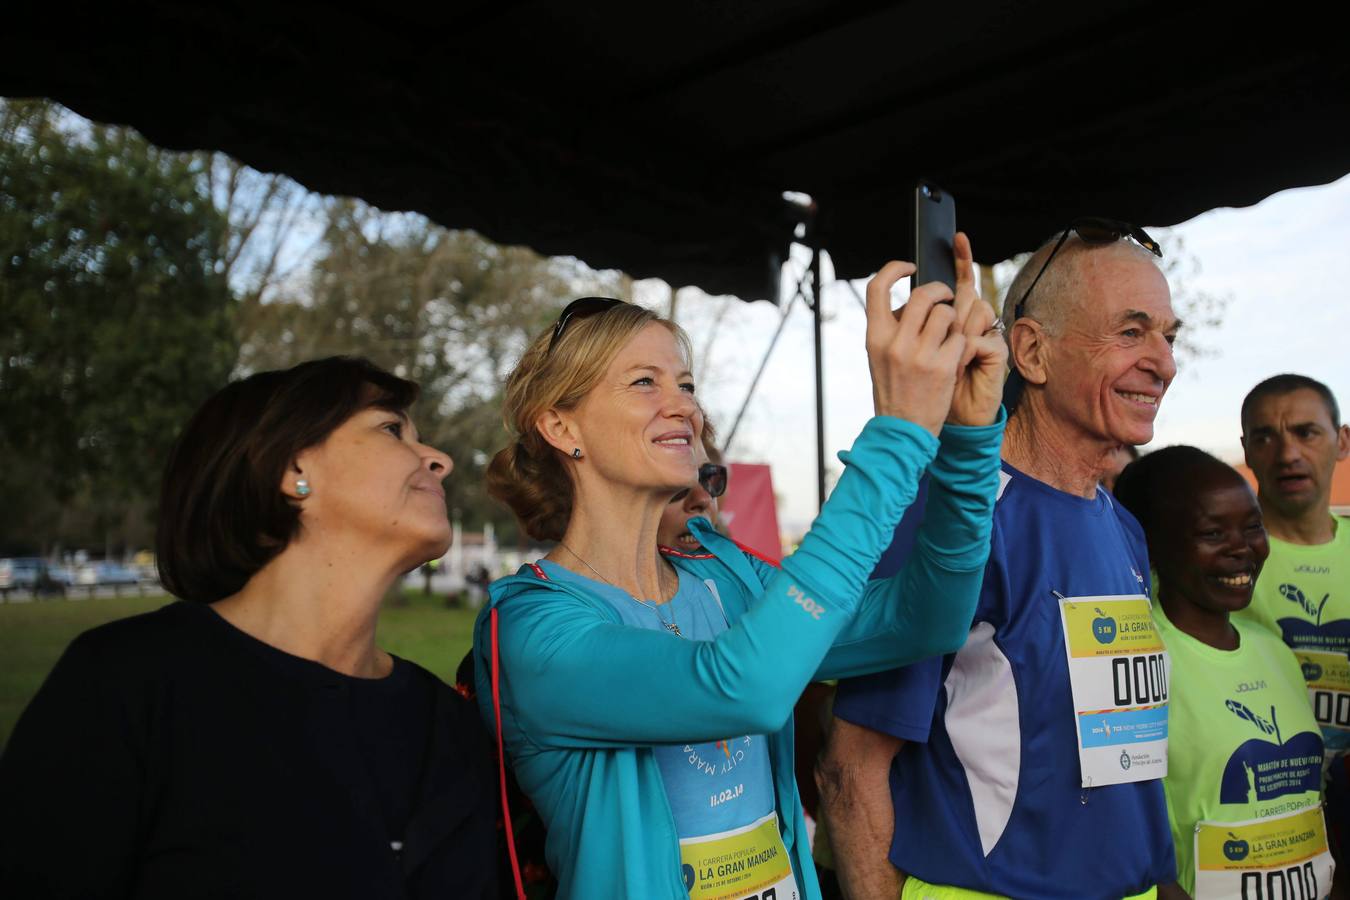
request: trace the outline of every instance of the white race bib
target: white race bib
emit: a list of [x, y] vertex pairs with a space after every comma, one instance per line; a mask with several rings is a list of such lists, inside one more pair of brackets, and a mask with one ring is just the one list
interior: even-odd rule
[[1199, 822], [1195, 834], [1195, 900], [1323, 900], [1330, 891], [1334, 865], [1328, 846], [1322, 809], [1315, 806], [1282, 815], [1236, 823]]
[[1300, 663], [1316, 720], [1322, 728], [1340, 731], [1350, 731], [1350, 659], [1343, 653], [1299, 649], [1295, 648], [1294, 652]]
[[1142, 596], [1109, 596], [1101, 597], [1059, 598], [1073, 701], [1082, 787], [1090, 787], [1157, 779], [1167, 775], [1167, 747], [1168, 657], [1153, 622], [1149, 600]]
[[680, 849], [684, 882], [691, 900], [800, 900], [790, 860], [779, 830], [776, 813], [771, 813], [750, 825], [729, 831], [697, 838], [681, 839]]

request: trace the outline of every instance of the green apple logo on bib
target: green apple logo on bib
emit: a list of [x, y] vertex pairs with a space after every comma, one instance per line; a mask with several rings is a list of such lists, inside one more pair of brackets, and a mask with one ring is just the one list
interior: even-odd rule
[[1117, 633], [1117, 624], [1114, 618], [1107, 615], [1099, 608], [1094, 608], [1098, 616], [1092, 620], [1092, 633], [1097, 642], [1103, 645], [1113, 643]]
[[1247, 841], [1239, 839], [1230, 831], [1228, 834], [1230, 840], [1225, 841], [1223, 847], [1223, 853], [1229, 860], [1236, 861], [1240, 861], [1244, 859], [1249, 855], [1250, 849]]

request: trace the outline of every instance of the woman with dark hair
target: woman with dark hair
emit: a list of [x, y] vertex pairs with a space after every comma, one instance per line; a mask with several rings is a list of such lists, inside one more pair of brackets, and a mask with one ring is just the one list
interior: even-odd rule
[[471, 706], [424, 669], [382, 651], [375, 642], [381, 599], [402, 574], [444, 553], [451, 539], [441, 482], [452, 471], [450, 457], [420, 442], [407, 413], [418, 387], [359, 359], [334, 357], [233, 382], [206, 401], [179, 436], [165, 471], [157, 536], [160, 577], [180, 602], [86, 632], [72, 643], [20, 719], [0, 762], [0, 884], [6, 896], [30, 898], [405, 898], [495, 895], [495, 821], [489, 746]]
[[[1295, 897], [1321, 900], [1331, 891], [1332, 865], [1321, 807], [1323, 743], [1303, 682], [1307, 672], [1277, 635], [1232, 614], [1247, 607], [1269, 550], [1260, 508], [1250, 487], [1234, 469], [1195, 447], [1174, 446], [1151, 453], [1128, 465], [1117, 479], [1114, 496], [1137, 517], [1144, 530], [1156, 585], [1153, 619], [1169, 653], [1170, 667], [1162, 676], [1170, 693], [1168, 770], [1163, 782], [1177, 857], [1179, 886], [1197, 900], [1237, 897]], [[1127, 622], [1112, 625], [1115, 634], [1130, 633]], [[1130, 690], [1131, 675], [1126, 675], [1115, 690]]]
[[[818, 898], [794, 773], [792, 707], [808, 681], [891, 667], [960, 646], [967, 635], [987, 555], [1003, 422], [999, 401], [1006, 350], [993, 325], [993, 311], [976, 295], [968, 242], [958, 239], [958, 291], [936, 284], [920, 286], [898, 314], [891, 309], [890, 287], [914, 268], [900, 262], [886, 265], [868, 286], [867, 348], [876, 414], [847, 454], [835, 490], [798, 550], [777, 569], [744, 552], [698, 517], [689, 526], [701, 552], [658, 550], [658, 528], [674, 494], [695, 484], [702, 415], [694, 400], [688, 341], [678, 326], [638, 306], [602, 297], [570, 303], [554, 326], [530, 345], [507, 383], [503, 412], [513, 441], [488, 467], [488, 490], [512, 508], [528, 535], [557, 544], [546, 557], [492, 586], [490, 607], [480, 615], [475, 634], [477, 699], [548, 830], [545, 855], [563, 898]], [[913, 563], [891, 581], [866, 582], [926, 469], [931, 479], [927, 516]]]

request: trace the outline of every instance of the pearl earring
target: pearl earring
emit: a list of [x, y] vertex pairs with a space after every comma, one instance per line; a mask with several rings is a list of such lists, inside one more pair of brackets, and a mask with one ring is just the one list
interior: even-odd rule
[[295, 488], [297, 495], [303, 498], [307, 496], [311, 493], [311, 489], [306, 479], [297, 479]]
[[571, 455], [573, 459], [578, 459], [582, 458], [582, 451], [578, 448], [574, 448]]

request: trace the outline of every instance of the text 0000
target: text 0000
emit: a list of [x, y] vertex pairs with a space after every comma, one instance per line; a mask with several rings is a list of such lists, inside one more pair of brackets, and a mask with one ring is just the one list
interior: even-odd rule
[[1312, 694], [1313, 708], [1316, 721], [1323, 725], [1333, 725], [1343, 728], [1350, 728], [1350, 694], [1323, 690], [1313, 690]]
[[1321, 900], [1313, 864], [1310, 860], [1301, 866], [1266, 872], [1247, 872], [1242, 875], [1241, 900]]
[[1114, 688], [1114, 701], [1117, 706], [1165, 702], [1168, 697], [1166, 678], [1166, 667], [1162, 653], [1144, 656], [1124, 657], [1113, 660], [1112, 669]]

